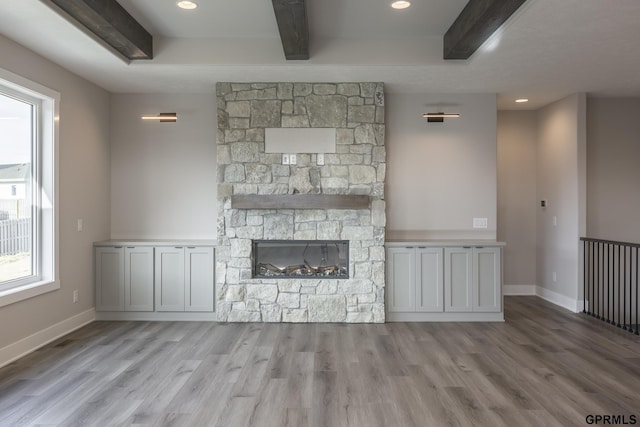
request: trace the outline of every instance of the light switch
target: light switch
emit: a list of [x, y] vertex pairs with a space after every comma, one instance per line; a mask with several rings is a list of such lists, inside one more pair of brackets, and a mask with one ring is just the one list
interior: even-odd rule
[[488, 228], [488, 219], [486, 218], [473, 218], [473, 228], [484, 228], [484, 229]]
[[83, 230], [83, 220], [81, 219], [77, 219], [77, 230], [78, 232], [82, 232]]
[[318, 155], [317, 153], [317, 165], [320, 166], [324, 165], [325, 163], [324, 155], [323, 153], [319, 153]]

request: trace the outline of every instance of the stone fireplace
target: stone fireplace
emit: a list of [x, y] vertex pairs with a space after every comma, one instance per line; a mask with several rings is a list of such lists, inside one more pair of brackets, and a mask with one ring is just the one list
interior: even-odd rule
[[[384, 248], [385, 222], [384, 184], [386, 168], [384, 130], [384, 92], [382, 83], [217, 83], [218, 124], [218, 246], [216, 250], [216, 310], [219, 321], [247, 322], [384, 322], [385, 253]], [[265, 152], [265, 128], [335, 128], [335, 152], [318, 153], [297, 151], [295, 144], [285, 153]], [[283, 164], [283, 154], [296, 154], [296, 164]], [[260, 242], [268, 254], [265, 260], [255, 258]]]

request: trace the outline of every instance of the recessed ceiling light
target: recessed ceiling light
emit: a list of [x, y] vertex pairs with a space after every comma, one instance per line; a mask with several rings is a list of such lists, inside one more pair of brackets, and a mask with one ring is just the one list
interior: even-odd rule
[[198, 7], [197, 3], [190, 1], [182, 0], [184, 1], [179, 1], [177, 4], [177, 6], [183, 9], [191, 10], [194, 9]]
[[516, 99], [515, 102], [518, 103], [525, 103], [529, 101], [529, 99], [527, 98], [519, 98], [521, 99]]
[[405, 9], [409, 7], [410, 7], [411, 3], [410, 1], [404, 0], [396, 0], [391, 3], [391, 7], [395, 9]]

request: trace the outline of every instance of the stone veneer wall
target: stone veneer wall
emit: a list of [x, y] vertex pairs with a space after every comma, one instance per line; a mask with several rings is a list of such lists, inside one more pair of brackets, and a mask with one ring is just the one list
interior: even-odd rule
[[[386, 168], [384, 132], [384, 96], [383, 83], [217, 83], [218, 126], [218, 246], [216, 250], [216, 310], [219, 321], [264, 322], [384, 322], [385, 253], [384, 249], [385, 223], [384, 185]], [[251, 262], [252, 239], [350, 240], [350, 279], [252, 279]], [[299, 194], [367, 194], [371, 201], [369, 209], [332, 209], [320, 210], [266, 209], [247, 210], [231, 209], [231, 194]], [[316, 165], [316, 153], [297, 153], [297, 165], [282, 165], [281, 153], [265, 153], [265, 128], [308, 127], [336, 128], [336, 153], [325, 155], [325, 166]]]

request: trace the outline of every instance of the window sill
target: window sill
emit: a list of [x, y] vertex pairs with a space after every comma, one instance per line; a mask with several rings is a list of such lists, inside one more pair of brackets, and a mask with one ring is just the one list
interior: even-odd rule
[[59, 289], [60, 285], [58, 281], [43, 280], [43, 281], [36, 282], [6, 290], [0, 292], [0, 307], [6, 306], [18, 302]]

